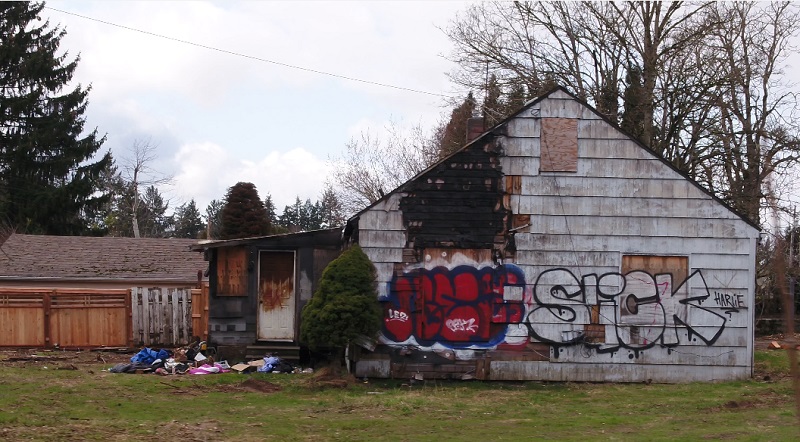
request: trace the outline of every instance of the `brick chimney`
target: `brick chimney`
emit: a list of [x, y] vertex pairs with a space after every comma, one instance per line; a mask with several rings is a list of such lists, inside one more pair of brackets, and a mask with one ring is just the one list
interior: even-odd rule
[[485, 125], [485, 121], [483, 117], [470, 117], [467, 122], [467, 126], [466, 143], [469, 143], [481, 135], [486, 129]]

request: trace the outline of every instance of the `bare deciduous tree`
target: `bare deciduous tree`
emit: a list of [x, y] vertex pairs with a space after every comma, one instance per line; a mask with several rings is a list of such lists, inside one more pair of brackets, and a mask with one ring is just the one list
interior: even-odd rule
[[798, 108], [797, 98], [785, 80], [779, 67], [790, 50], [789, 39], [798, 29], [797, 7], [788, 3], [642, 2], [500, 2], [473, 4], [446, 29], [455, 46], [452, 58], [459, 66], [451, 77], [457, 84], [479, 92], [491, 73], [503, 89], [523, 82], [534, 95], [553, 80], [573, 90], [646, 145], [663, 156], [756, 222], [760, 221], [764, 180], [772, 174], [787, 174], [788, 167], [798, 162], [798, 128], [790, 117]]
[[394, 122], [387, 127], [387, 134], [384, 138], [368, 132], [362, 132], [359, 138], [352, 139], [346, 146], [346, 150], [341, 157], [331, 159], [333, 171], [329, 180], [344, 211], [348, 216], [361, 210], [381, 198], [385, 194], [425, 169], [439, 158], [439, 147], [436, 139], [426, 136], [423, 129], [418, 125], [412, 128], [409, 132], [405, 132]]
[[721, 23], [705, 40], [707, 45], [706, 56], [714, 62], [715, 71], [720, 77], [716, 87], [709, 91], [709, 98], [713, 103], [707, 127], [706, 149], [710, 154], [704, 181], [709, 188], [757, 222], [766, 205], [766, 182], [774, 175], [773, 183], [785, 180], [800, 157], [800, 128], [793, 118], [798, 112], [797, 90], [784, 79], [781, 67], [792, 49], [791, 38], [797, 34], [800, 16], [796, 8], [787, 2], [759, 4], [732, 2], [715, 4], [707, 13], [710, 21]]
[[132, 188], [133, 192], [133, 196], [131, 204], [132, 222], [134, 237], [139, 238], [140, 234], [138, 215], [139, 211], [139, 205], [141, 201], [139, 187], [159, 186], [171, 183], [173, 179], [172, 175], [166, 175], [153, 168], [153, 164], [157, 158], [157, 152], [158, 144], [153, 144], [150, 138], [135, 140], [130, 150], [130, 156], [123, 160], [122, 171], [123, 177]]

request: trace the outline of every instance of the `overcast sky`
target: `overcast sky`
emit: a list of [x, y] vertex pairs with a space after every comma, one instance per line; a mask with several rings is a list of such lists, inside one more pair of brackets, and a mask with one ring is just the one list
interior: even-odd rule
[[[439, 94], [456, 94], [446, 75], [453, 67], [444, 57], [450, 50], [450, 42], [441, 30], [457, 12], [466, 8], [465, 2], [280, 2], [50, 1], [43, 13], [52, 25], [61, 25], [67, 32], [61, 47], [81, 57], [75, 80], [91, 87], [86, 123], [108, 137], [105, 145], [121, 164], [135, 140], [149, 140], [158, 147], [156, 169], [174, 176], [174, 186], [162, 190], [171, 200], [171, 208], [194, 198], [202, 213], [211, 199], [222, 199], [228, 187], [241, 180], [255, 183], [262, 198], [270, 192], [279, 212], [297, 196], [317, 200], [328, 173], [329, 159], [340, 154], [349, 140], [363, 131], [381, 131], [391, 120], [407, 127], [418, 123], [430, 128], [447, 109], [442, 97], [361, 83], [277, 65], [261, 59]], [[197, 44], [192, 45], [102, 23], [98, 20]], [[244, 55], [239, 56], [197, 46], [207, 46]], [[59, 10], [96, 19], [82, 18]]]

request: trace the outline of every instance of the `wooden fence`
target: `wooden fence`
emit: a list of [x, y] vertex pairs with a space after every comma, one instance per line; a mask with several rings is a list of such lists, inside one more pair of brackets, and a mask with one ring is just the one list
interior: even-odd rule
[[59, 347], [63, 348], [118, 347], [145, 345], [175, 346], [184, 345], [192, 340], [193, 335], [207, 340], [208, 318], [208, 285], [198, 289], [145, 288], [121, 289], [52, 289], [0, 288], [0, 347]]
[[108, 290], [76, 289], [43, 289], [5, 288], [0, 290], [0, 346], [67, 347], [127, 346], [129, 342], [131, 327], [129, 319], [130, 303], [129, 291], [124, 289]]
[[194, 335], [202, 340], [207, 341], [208, 337], [209, 309], [209, 286], [207, 282], [204, 282], [200, 288], [192, 289], [191, 293], [192, 305], [192, 328]]

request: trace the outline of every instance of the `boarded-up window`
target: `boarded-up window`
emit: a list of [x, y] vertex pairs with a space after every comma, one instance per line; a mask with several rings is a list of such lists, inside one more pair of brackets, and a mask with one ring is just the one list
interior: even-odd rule
[[[624, 255], [622, 259], [621, 271], [625, 278], [625, 289], [620, 299], [619, 312], [622, 323], [642, 326], [656, 324], [665, 319], [671, 320], [674, 314], [683, 315], [682, 308], [675, 300], [685, 298], [687, 288], [682, 286], [688, 275], [688, 256], [664, 256]], [[677, 293], [678, 288], [683, 293]]]
[[217, 296], [247, 296], [247, 250], [243, 247], [226, 247], [217, 249]]
[[684, 281], [688, 275], [688, 257], [684, 256], [661, 256], [639, 255], [624, 255], [622, 258], [622, 273], [625, 274], [631, 271], [637, 270], [644, 271], [654, 276], [658, 274], [672, 274], [673, 280], [676, 284]]
[[558, 118], [542, 118], [541, 123], [541, 147], [540, 172], [577, 172], [578, 145], [577, 128], [578, 120], [574, 119]]

